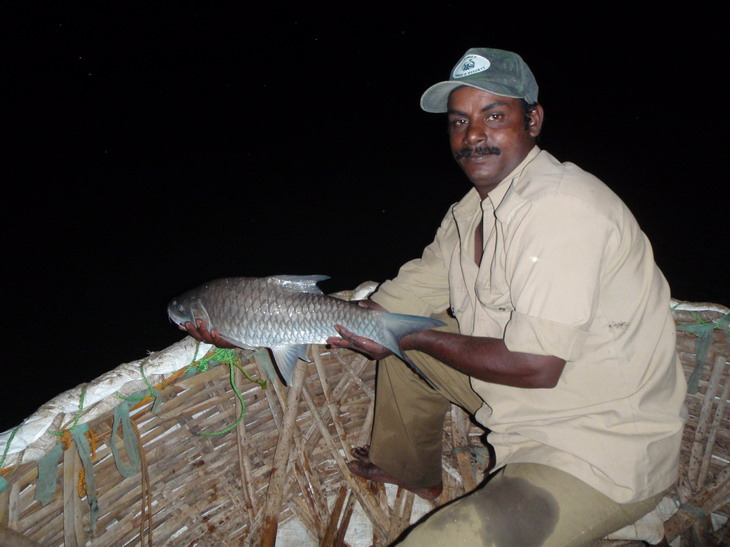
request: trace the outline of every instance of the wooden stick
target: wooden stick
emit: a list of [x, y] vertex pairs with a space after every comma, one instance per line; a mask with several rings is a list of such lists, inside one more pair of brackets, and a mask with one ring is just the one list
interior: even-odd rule
[[[454, 449], [456, 449], [456, 457], [460, 472], [464, 492], [470, 492], [476, 488], [475, 471], [472, 464], [469, 450], [468, 425], [465, 420], [466, 416], [463, 410], [455, 405], [451, 405], [451, 419], [452, 437], [454, 441]], [[463, 451], [458, 449], [463, 447]]]
[[322, 436], [331, 452], [332, 456], [340, 469], [344, 478], [348, 483], [360, 502], [363, 509], [371, 521], [373, 526], [373, 531], [383, 537], [387, 535], [388, 512], [383, 510], [377, 502], [370, 491], [365, 480], [358, 477], [354, 477], [350, 472], [343, 457], [340, 453], [338, 447], [334, 442], [328, 432], [326, 426], [320, 417], [318, 413], [311, 409], [316, 409], [316, 405], [308, 391], [304, 392], [305, 400], [310, 407], [312, 416], [320, 429]]
[[77, 484], [77, 480], [81, 467], [81, 461], [77, 451], [76, 444], [71, 442], [69, 446], [64, 452], [63, 465], [64, 531], [64, 545], [85, 545], [87, 539], [83, 528], [81, 500], [78, 495]]
[[337, 497], [331, 511], [330, 517], [326, 527], [325, 532], [320, 543], [322, 545], [332, 545], [337, 534], [339, 520], [347, 497], [348, 491], [347, 486], [343, 485], [339, 489]]
[[[723, 387], [722, 392], [718, 401], [716, 410], [707, 436], [705, 453], [699, 473], [698, 480], [698, 484], [704, 484], [707, 476], [713, 455], [713, 451], [717, 435], [721, 428], [727, 401], [730, 396], [730, 379], [726, 370], [725, 373], [722, 381]], [[723, 355], [718, 355], [715, 360], [715, 366], [723, 369], [726, 369], [726, 359]]]
[[664, 526], [665, 532], [665, 536], [668, 542], [672, 542], [675, 538], [682, 534], [699, 518], [698, 513], [703, 512], [708, 514], [716, 510], [716, 505], [726, 498], [730, 493], [730, 465], [727, 465], [721, 472], [717, 474], [714, 480], [706, 485], [702, 491], [692, 498], [682, 504], [687, 508], [681, 508], [666, 521]]
[[702, 464], [702, 460], [707, 452], [712, 448], [707, 446], [708, 432], [708, 425], [712, 414], [712, 408], [721, 378], [725, 368], [725, 358], [721, 356], [717, 356], [715, 360], [708, 385], [707, 385], [695, 433], [695, 437], [690, 456], [688, 472], [688, 477], [690, 485], [693, 491], [697, 491], [701, 486], [699, 479], [700, 471]]
[[[250, 440], [246, 431], [245, 420], [241, 420], [236, 428], [237, 442], [236, 441], [238, 455], [239, 471], [242, 487], [244, 502], [247, 512], [247, 518], [249, 523], [253, 521], [254, 515], [256, 511], [256, 502], [255, 493], [253, 488], [254, 482], [252, 471], [250, 453], [251, 455]], [[234, 377], [238, 383], [241, 378], [242, 374], [240, 370], [236, 369]]]
[[289, 389], [285, 414], [276, 449], [264, 509], [264, 521], [262, 529], [262, 536], [260, 545], [264, 547], [275, 545], [276, 535], [278, 527], [278, 521], [277, 517], [282, 500], [284, 484], [286, 480], [286, 473], [292, 439], [298, 411], [298, 404], [304, 382], [306, 371], [306, 363], [302, 361], [297, 361], [292, 379], [292, 385]]

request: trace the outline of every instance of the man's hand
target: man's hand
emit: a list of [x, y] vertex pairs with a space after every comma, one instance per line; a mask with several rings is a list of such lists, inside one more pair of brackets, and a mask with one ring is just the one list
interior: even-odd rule
[[[327, 339], [326, 343], [332, 347], [350, 349], [362, 353], [375, 360], [380, 360], [392, 354], [390, 350], [370, 339], [356, 335], [341, 325], [335, 325], [335, 328], [342, 338], [332, 337]], [[383, 311], [387, 311], [383, 307], [371, 300], [358, 301], [358, 306]]]
[[178, 327], [194, 338], [202, 342], [214, 345], [220, 348], [233, 348], [237, 347], [220, 337], [218, 333], [215, 329], [208, 331], [205, 321], [201, 319], [196, 319], [197, 326], [190, 322], [185, 322]]
[[356, 335], [341, 325], [335, 325], [335, 328], [341, 337], [331, 337], [327, 339], [326, 343], [331, 346], [337, 348], [345, 348], [362, 353], [374, 360], [380, 360], [392, 354], [390, 350], [370, 339]]

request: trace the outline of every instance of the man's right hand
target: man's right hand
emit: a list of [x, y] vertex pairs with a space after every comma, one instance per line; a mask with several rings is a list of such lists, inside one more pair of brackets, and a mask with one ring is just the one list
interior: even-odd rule
[[237, 346], [221, 338], [217, 331], [213, 329], [209, 331], [204, 320], [202, 319], [197, 319], [197, 325], [190, 322], [186, 322], [179, 325], [180, 330], [184, 331], [194, 338], [202, 342], [214, 345], [220, 348], [235, 348]]

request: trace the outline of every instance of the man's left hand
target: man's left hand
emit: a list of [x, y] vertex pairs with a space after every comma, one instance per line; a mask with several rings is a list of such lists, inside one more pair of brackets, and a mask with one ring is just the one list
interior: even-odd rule
[[331, 346], [337, 348], [345, 348], [362, 353], [375, 360], [380, 360], [392, 354], [390, 350], [370, 339], [356, 335], [341, 325], [335, 325], [335, 328], [341, 337], [331, 337], [327, 339], [326, 343]]

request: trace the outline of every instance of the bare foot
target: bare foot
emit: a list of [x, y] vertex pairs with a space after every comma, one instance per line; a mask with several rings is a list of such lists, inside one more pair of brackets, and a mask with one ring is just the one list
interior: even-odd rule
[[347, 466], [350, 472], [365, 479], [383, 483], [387, 483], [394, 484], [412, 492], [422, 498], [429, 500], [434, 500], [441, 494], [443, 487], [442, 482], [432, 487], [412, 487], [390, 475], [369, 460], [369, 446], [352, 448], [351, 454], [355, 459], [348, 462]]

